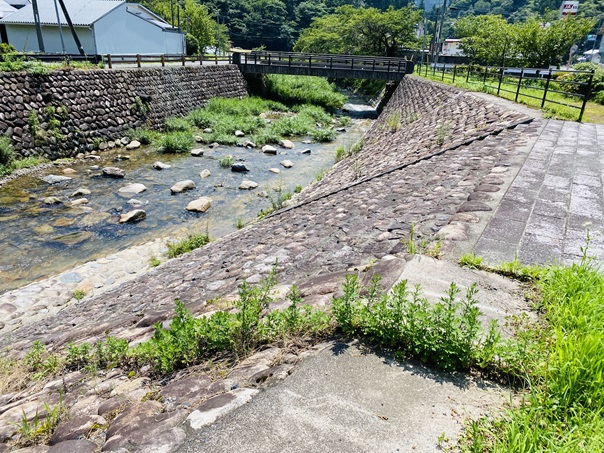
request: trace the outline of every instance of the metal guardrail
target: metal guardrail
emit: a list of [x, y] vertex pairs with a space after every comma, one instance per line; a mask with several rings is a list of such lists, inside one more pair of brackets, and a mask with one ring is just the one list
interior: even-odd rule
[[[438, 72], [444, 82], [445, 78], [453, 83], [460, 77], [465, 79], [466, 84], [479, 84], [496, 92], [498, 97], [503, 92], [513, 94], [516, 103], [519, 97], [526, 97], [541, 101], [540, 108], [542, 109], [549, 103], [560, 105], [579, 110], [578, 122], [582, 121], [587, 101], [591, 93], [594, 71], [584, 71], [549, 69], [478, 66], [474, 65], [464, 65], [434, 64], [418, 64], [417, 74], [427, 76], [431, 72], [434, 78]], [[581, 102], [581, 106], [571, 104], [548, 98], [548, 93], [556, 93], [571, 98], [578, 98]], [[584, 74], [587, 79], [586, 83], [559, 78], [565, 74]], [[527, 93], [527, 89], [543, 91], [542, 97]], [[510, 83], [516, 86], [514, 90], [506, 88]], [[570, 87], [576, 87], [573, 91], [569, 91]], [[497, 85], [488, 85], [494, 81]]]
[[110, 70], [116, 65], [125, 64], [135, 64], [139, 69], [145, 64], [161, 64], [162, 67], [170, 63], [179, 63], [184, 67], [187, 62], [194, 63], [199, 62], [200, 65], [207, 63], [215, 63], [216, 65], [222, 62], [232, 63], [232, 54], [218, 56], [218, 55], [207, 56], [201, 55], [190, 56], [180, 55], [143, 55], [139, 54], [133, 55], [126, 55], [108, 54], [103, 56], [103, 61]]

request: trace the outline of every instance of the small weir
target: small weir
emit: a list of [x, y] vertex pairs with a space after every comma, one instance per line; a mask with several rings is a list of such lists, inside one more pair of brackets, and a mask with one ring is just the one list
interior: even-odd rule
[[[349, 147], [359, 140], [371, 124], [375, 111], [357, 98], [353, 98], [345, 108], [354, 121], [331, 143], [303, 143], [305, 138], [294, 139], [295, 149], [278, 148], [278, 155], [267, 155], [256, 149], [222, 146], [211, 149], [204, 145], [199, 145], [204, 151], [203, 156], [159, 154], [151, 146], [128, 152], [123, 149], [103, 152], [99, 160], [85, 159], [47, 169], [41, 174], [23, 176], [0, 187], [0, 294], [66, 270], [75, 266], [160, 237], [183, 237], [190, 233], [209, 232], [213, 239], [237, 230], [237, 223], [254, 221], [260, 211], [271, 206], [270, 196], [276, 197], [275, 189], [293, 193], [297, 186], [305, 187], [333, 165], [337, 147]], [[140, 201], [147, 215], [145, 220], [130, 224], [118, 223], [119, 215], [134, 209], [132, 198]], [[188, 203], [203, 196], [212, 197], [212, 206], [206, 213], [194, 213], [184, 210]], [[237, 173], [220, 166], [219, 160], [228, 155], [233, 156], [235, 163], [244, 163], [250, 172]], [[194, 180], [196, 189], [172, 195], [169, 187], [182, 180]], [[126, 171], [125, 179], [103, 178], [101, 168], [112, 165]], [[118, 189], [133, 183], [144, 184], [147, 190], [135, 195], [124, 196], [118, 193]], [[47, 175], [68, 176], [71, 180], [51, 185], [39, 178]], [[238, 187], [244, 179], [259, 183], [254, 190], [242, 190]], [[153, 163], [158, 160], [172, 167], [160, 171], [153, 168]], [[88, 203], [72, 207], [72, 201], [86, 197]], [[61, 202], [49, 205], [43, 201], [49, 197], [57, 197]], [[284, 160], [290, 160], [294, 165], [287, 169], [279, 164]], [[90, 194], [72, 195], [80, 188], [88, 190]], [[204, 179], [199, 174], [206, 169], [212, 174]], [[128, 160], [120, 159], [119, 154], [129, 156]], [[273, 173], [269, 169], [279, 169], [280, 173]]]

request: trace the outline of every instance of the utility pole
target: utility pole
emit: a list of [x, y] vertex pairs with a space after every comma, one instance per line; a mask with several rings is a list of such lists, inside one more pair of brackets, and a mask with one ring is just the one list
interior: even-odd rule
[[37, 0], [32, 0], [32, 5], [35, 25], [38, 43], [39, 48], [40, 52], [45, 53], [45, 49], [43, 39], [40, 20]]
[[217, 40], [218, 46], [217, 44], [216, 54], [218, 55], [220, 51], [221, 46], [221, 42], [220, 23], [220, 16], [221, 15], [217, 14]]
[[61, 20], [60, 17], [57, 2], [57, 0], [54, 0], [54, 4], [57, 21], [59, 32], [62, 48], [63, 54], [66, 54], [66, 50], [65, 45], [63, 33]]
[[438, 61], [438, 57], [440, 53], [440, 45], [442, 37], [442, 32], [444, 27], [444, 23], [446, 18], [447, 4], [447, 0], [443, 0], [443, 4], [442, 17], [441, 21], [440, 26], [438, 29], [438, 34], [436, 46], [438, 50], [437, 49], [436, 58], [436, 62]]

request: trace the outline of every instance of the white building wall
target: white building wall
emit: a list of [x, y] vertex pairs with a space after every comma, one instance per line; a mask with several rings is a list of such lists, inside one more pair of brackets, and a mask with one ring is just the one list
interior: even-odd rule
[[182, 54], [184, 50], [184, 43], [183, 34], [172, 31], [167, 31], [127, 11], [129, 4], [123, 4], [101, 19], [94, 24], [94, 31], [98, 54]]
[[[6, 28], [8, 40], [19, 52], [39, 52], [39, 48], [35, 26], [31, 25], [6, 24]], [[63, 53], [63, 51], [58, 26], [49, 26], [43, 25], [42, 29], [45, 51], [49, 53]], [[97, 53], [96, 51], [93, 33], [91, 28], [85, 27], [81, 27], [75, 26], [76, 32], [86, 54], [93, 55]], [[80, 53], [78, 49], [68, 26], [62, 26], [63, 36], [65, 44], [65, 53], [76, 54]]]

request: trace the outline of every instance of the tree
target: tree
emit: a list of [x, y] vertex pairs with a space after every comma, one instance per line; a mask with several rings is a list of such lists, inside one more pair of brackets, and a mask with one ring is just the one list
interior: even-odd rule
[[212, 19], [206, 7], [195, 2], [195, 0], [185, 0], [184, 15], [184, 20], [185, 30], [197, 40], [199, 51], [204, 52], [206, 48], [217, 44], [217, 34], [218, 26], [215, 20]]
[[421, 17], [421, 13], [416, 7], [405, 7], [397, 10], [391, 7], [383, 12], [375, 8], [355, 8], [347, 5], [336, 9], [336, 13], [315, 19], [310, 28], [303, 30], [294, 47], [295, 50], [305, 52], [366, 54], [395, 56], [401, 47], [418, 46], [418, 40], [415, 34], [415, 28]]
[[516, 32], [513, 25], [508, 24], [502, 16], [490, 15], [485, 15], [481, 16], [470, 16], [461, 18], [454, 24], [454, 32], [456, 37], [461, 38], [460, 48], [466, 56], [470, 57], [473, 62], [491, 65], [511, 65], [517, 54], [516, 47]]
[[530, 67], [545, 68], [560, 63], [564, 55], [568, 53], [572, 45], [585, 37], [595, 24], [594, 19], [565, 18], [560, 20], [544, 23], [538, 19], [532, 19], [518, 25], [517, 46], [525, 65]]

